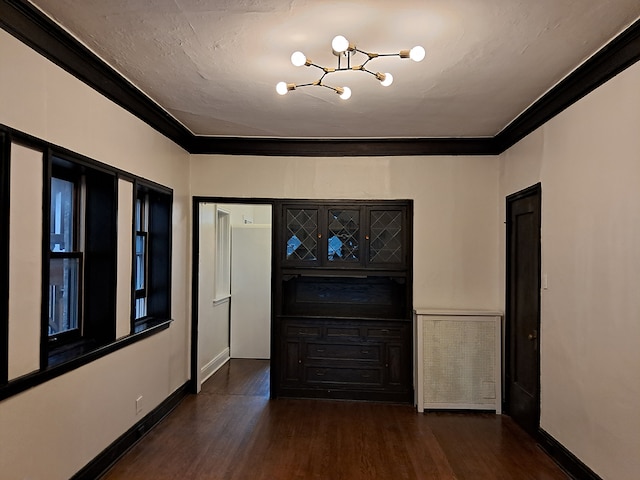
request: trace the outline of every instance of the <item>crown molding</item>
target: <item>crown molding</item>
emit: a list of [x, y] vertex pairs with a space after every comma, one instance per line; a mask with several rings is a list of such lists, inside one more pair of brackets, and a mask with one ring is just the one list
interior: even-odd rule
[[199, 154], [259, 155], [272, 156], [306, 156], [327, 157], [350, 156], [403, 156], [426, 155], [493, 155], [497, 153], [494, 138], [427, 138], [405, 139], [388, 138], [372, 139], [348, 139], [344, 138], [324, 139], [265, 138], [217, 137], [195, 137], [190, 153]]
[[495, 137], [497, 149], [502, 152], [509, 148], [539, 127], [569, 107], [595, 89], [640, 60], [640, 20], [638, 20], [561, 81], [551, 90], [532, 105]]
[[147, 123], [156, 130], [188, 151], [193, 137], [192, 133], [173, 118], [163, 109], [77, 40], [28, 2], [21, 0], [0, 0], [0, 27], [60, 67], [109, 99]]
[[587, 94], [639, 60], [640, 56], [640, 19], [578, 68], [531, 106], [495, 137], [479, 138], [426, 138], [404, 139], [389, 138], [371, 139], [314, 139], [198, 136], [193, 134], [172, 116], [40, 11], [25, 0], [0, 0], [0, 27], [106, 97], [142, 120], [192, 154], [256, 155], [267, 156], [317, 156], [321, 157], [354, 156], [457, 155], [495, 155], [500, 154]]

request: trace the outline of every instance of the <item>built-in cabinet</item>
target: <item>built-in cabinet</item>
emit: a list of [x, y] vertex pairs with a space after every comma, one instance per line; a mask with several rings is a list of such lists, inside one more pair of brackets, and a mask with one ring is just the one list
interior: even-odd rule
[[272, 393], [276, 396], [316, 397], [398, 401], [412, 401], [411, 246], [411, 203], [407, 201], [355, 202], [335, 202], [299, 201], [277, 205], [274, 226], [276, 230], [276, 259], [274, 298], [274, 367], [272, 371]]

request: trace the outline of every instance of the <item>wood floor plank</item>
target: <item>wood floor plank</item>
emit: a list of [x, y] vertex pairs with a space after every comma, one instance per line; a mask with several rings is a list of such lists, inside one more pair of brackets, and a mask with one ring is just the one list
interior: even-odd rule
[[288, 399], [269, 400], [269, 362], [257, 360], [232, 360], [206, 382], [200, 395], [187, 397], [169, 416], [130, 451], [104, 476], [104, 480], [181, 480], [188, 479], [201, 480], [475, 480], [490, 479], [547, 480], [564, 480], [568, 478], [508, 417], [486, 414], [432, 413], [419, 415], [411, 405], [322, 400]]

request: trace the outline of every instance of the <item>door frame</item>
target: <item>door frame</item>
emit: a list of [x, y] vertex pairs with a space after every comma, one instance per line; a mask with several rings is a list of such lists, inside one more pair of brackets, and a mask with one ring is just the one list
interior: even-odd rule
[[541, 248], [542, 204], [542, 184], [538, 183], [510, 195], [506, 196], [506, 213], [505, 217], [506, 231], [505, 241], [506, 245], [505, 294], [505, 322], [504, 345], [504, 385], [503, 412], [510, 414], [511, 382], [511, 373], [514, 360], [511, 353], [511, 336], [512, 322], [510, 317], [511, 307], [511, 293], [514, 287], [511, 280], [514, 266], [511, 259], [512, 249], [510, 239], [512, 233], [511, 214], [514, 202], [532, 196], [538, 196], [537, 206], [539, 213], [536, 243], [536, 247], [538, 255], [538, 263], [536, 271], [538, 276], [536, 324], [536, 329], [538, 333], [538, 344], [535, 367], [537, 372], [536, 379], [536, 419], [535, 432], [526, 432], [536, 435], [540, 432], [541, 399], [540, 392], [541, 383], [540, 378], [541, 373], [540, 366], [541, 298], [541, 279], [542, 275]]
[[[192, 196], [192, 206], [191, 217], [192, 221], [191, 250], [191, 270], [192, 274], [191, 283], [191, 330], [190, 367], [189, 392], [196, 394], [200, 391], [198, 383], [200, 376], [198, 370], [200, 369], [198, 355], [199, 335], [198, 329], [199, 323], [198, 319], [199, 279], [199, 266], [200, 254], [199, 250], [200, 234], [199, 216], [201, 203], [230, 204], [253, 205], [268, 205], [272, 207], [272, 215], [276, 200], [268, 198], [220, 197], [203, 196]], [[272, 246], [272, 272], [274, 267], [273, 248]], [[275, 239], [273, 237], [275, 229], [272, 228], [272, 243]], [[273, 279], [270, 287], [273, 293]], [[272, 307], [271, 317], [273, 317], [273, 305]], [[273, 343], [271, 349], [273, 353]]]

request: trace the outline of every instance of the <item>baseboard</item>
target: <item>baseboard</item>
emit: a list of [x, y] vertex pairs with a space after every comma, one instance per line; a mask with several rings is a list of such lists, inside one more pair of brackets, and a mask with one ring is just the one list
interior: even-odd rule
[[603, 479], [594, 472], [565, 447], [548, 433], [541, 429], [538, 430], [538, 441], [545, 452], [551, 457], [575, 480], [601, 480]]
[[208, 379], [222, 366], [230, 359], [230, 350], [227, 346], [223, 351], [201, 368], [201, 382], [204, 383]]
[[189, 394], [188, 391], [189, 382], [186, 382], [168, 397], [164, 401], [110, 445], [71, 478], [71, 480], [94, 480], [99, 478], [121, 457], [147, 433], [161, 421], [165, 417]]

